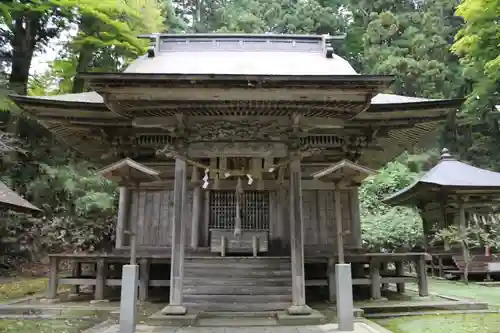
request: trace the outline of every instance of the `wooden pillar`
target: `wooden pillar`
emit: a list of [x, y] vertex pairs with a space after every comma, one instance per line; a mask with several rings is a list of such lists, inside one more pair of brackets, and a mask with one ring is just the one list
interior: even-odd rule
[[201, 203], [202, 193], [202, 189], [199, 185], [195, 185], [193, 192], [192, 212], [191, 231], [191, 241], [190, 248], [194, 249], [198, 248], [199, 244], [199, 233]]
[[140, 260], [139, 271], [139, 300], [142, 302], [146, 301], [148, 297], [149, 286], [150, 280], [150, 271], [151, 263], [150, 259], [144, 258]]
[[50, 257], [50, 266], [49, 279], [48, 298], [51, 299], [57, 299], [58, 279], [58, 277], [59, 259], [54, 257]]
[[312, 309], [305, 304], [305, 284], [304, 261], [304, 246], [303, 223], [302, 195], [301, 180], [301, 164], [299, 159], [295, 159], [289, 164], [290, 174], [289, 183], [290, 181], [289, 189], [290, 209], [289, 213], [290, 219], [291, 254], [292, 266], [292, 306], [287, 310], [290, 315], [304, 315], [312, 313]]
[[344, 252], [343, 229], [342, 211], [341, 200], [341, 195], [340, 191], [336, 189], [334, 192], [335, 217], [336, 233], [337, 251], [338, 259], [338, 263], [342, 264], [345, 262], [344, 257]]
[[175, 166], [174, 195], [172, 224], [171, 257], [170, 297], [169, 305], [162, 310], [162, 313], [168, 315], [182, 315], [186, 314], [187, 310], [182, 304], [183, 277], [184, 257], [185, 225], [184, 216], [186, 200], [187, 187], [186, 162], [180, 159], [175, 159]]
[[116, 237], [115, 246], [118, 250], [123, 247], [124, 235], [125, 228], [126, 224], [127, 224], [130, 200], [129, 201], [130, 195], [130, 190], [127, 188], [122, 186], [119, 190], [119, 203], [117, 219], [116, 232]]
[[356, 187], [349, 190], [349, 200], [351, 220], [351, 228], [350, 226], [351, 235], [355, 248], [362, 248], [362, 237], [360, 215], [359, 189], [360, 188]]

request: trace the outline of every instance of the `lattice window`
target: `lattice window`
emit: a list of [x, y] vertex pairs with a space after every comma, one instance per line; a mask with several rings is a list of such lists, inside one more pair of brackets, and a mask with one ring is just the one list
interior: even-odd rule
[[[263, 191], [245, 191], [242, 200], [240, 204], [242, 221], [241, 226], [242, 230], [262, 230], [269, 231], [269, 192]], [[236, 214], [236, 195], [235, 191], [210, 191], [210, 216], [209, 229], [234, 229]]]

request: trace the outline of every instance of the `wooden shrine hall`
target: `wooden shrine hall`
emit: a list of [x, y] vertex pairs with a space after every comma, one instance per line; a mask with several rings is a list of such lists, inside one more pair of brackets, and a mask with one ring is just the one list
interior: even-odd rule
[[[325, 296], [335, 301], [334, 264], [341, 259], [351, 264], [354, 290], [366, 288], [370, 298], [379, 299], [387, 283], [395, 283], [401, 292], [405, 282], [419, 280], [420, 295], [427, 296], [424, 253], [370, 253], [364, 250], [361, 235], [358, 188], [364, 178], [433, 132], [460, 104], [461, 100], [433, 100], [380, 93], [394, 81], [392, 76], [358, 74], [345, 59], [336, 54], [332, 41], [336, 37], [300, 35], [157, 34], [146, 36], [151, 44], [145, 55], [135, 60], [121, 73], [80, 72], [91, 92], [53, 96], [11, 96], [16, 103], [64, 142], [104, 167], [103, 174], [117, 177], [117, 170], [133, 170], [144, 177], [134, 181], [132, 176], [120, 182], [120, 196], [115, 250], [111, 253], [53, 254], [51, 260], [50, 298], [56, 298], [58, 284], [94, 285], [95, 299], [105, 299], [107, 287], [120, 285], [119, 273], [113, 275], [110, 268], [129, 261], [131, 240], [134, 236], [140, 270], [139, 298], [144, 301], [169, 286], [170, 301], [164, 313], [175, 307], [175, 314], [196, 311], [275, 311], [288, 309], [289, 314], [308, 314], [309, 288], [325, 286], [329, 291]], [[69, 277], [58, 277], [58, 263], [61, 259], [75, 262], [75, 273]], [[404, 274], [403, 262], [415, 261], [420, 270], [417, 278]], [[83, 263], [96, 264], [95, 275], [84, 275], [79, 267]]]

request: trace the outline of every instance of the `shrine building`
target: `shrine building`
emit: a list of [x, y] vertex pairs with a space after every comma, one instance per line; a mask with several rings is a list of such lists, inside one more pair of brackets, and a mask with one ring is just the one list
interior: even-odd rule
[[[351, 263], [354, 292], [375, 299], [382, 298], [384, 287], [393, 282], [403, 292], [405, 282], [418, 281], [420, 296], [428, 296], [424, 252], [372, 253], [362, 247], [358, 189], [363, 179], [434, 132], [446, 118], [460, 106], [461, 100], [436, 100], [383, 93], [395, 79], [391, 76], [358, 74], [346, 60], [336, 54], [334, 37], [307, 35], [187, 34], [155, 34], [146, 37], [152, 41], [148, 51], [119, 73], [89, 72], [79, 74], [86, 82], [90, 92], [52, 96], [11, 96], [15, 103], [49, 130], [61, 141], [103, 167], [103, 174], [116, 175], [125, 167], [147, 177], [121, 176], [115, 247], [112, 253], [51, 254], [50, 298], [57, 298], [57, 285], [94, 285], [95, 299], [105, 299], [108, 288], [120, 285], [120, 274], [112, 274], [112, 266], [129, 262], [131, 238], [134, 234], [140, 268], [139, 297], [144, 302], [154, 295], [166, 293], [164, 314], [224, 311], [288, 311], [290, 315], [310, 313], [308, 302], [314, 290], [325, 288], [325, 299], [335, 300], [334, 264], [340, 261]], [[70, 260], [75, 263], [74, 275], [67, 277], [58, 277], [58, 261]], [[80, 265], [89, 262], [97, 268], [94, 276], [82, 275]], [[415, 261], [418, 276], [405, 275], [403, 264]]]

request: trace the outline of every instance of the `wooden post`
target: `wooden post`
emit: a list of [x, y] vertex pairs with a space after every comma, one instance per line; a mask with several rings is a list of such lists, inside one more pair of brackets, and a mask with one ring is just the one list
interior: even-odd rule
[[97, 262], [96, 273], [96, 283], [94, 300], [100, 301], [104, 300], [106, 276], [107, 272], [106, 273], [107, 263], [104, 258], [100, 258]]
[[201, 215], [200, 213], [201, 207], [201, 203], [202, 189], [198, 183], [199, 179], [198, 170], [195, 168], [193, 168], [193, 172], [192, 181], [194, 182], [193, 197], [193, 212], [191, 222], [191, 248], [195, 249], [199, 246], [200, 242], [200, 219]]
[[185, 225], [184, 216], [186, 200], [187, 187], [186, 162], [180, 159], [175, 159], [175, 166], [174, 195], [172, 224], [171, 261], [170, 296], [170, 300], [169, 305], [162, 310], [162, 313], [168, 315], [182, 315], [186, 314], [187, 310], [182, 304], [184, 256]]
[[342, 264], [345, 262], [344, 257], [343, 231], [342, 215], [341, 198], [340, 191], [336, 190], [334, 191], [335, 211], [335, 219], [337, 239], [336, 238], [337, 243], [337, 247], [338, 263]]
[[225, 235], [222, 235], [221, 238], [221, 257], [225, 257], [226, 253], [226, 249], [227, 245], [226, 243], [226, 239]]
[[144, 302], [147, 300], [148, 296], [150, 277], [150, 271], [151, 263], [150, 259], [144, 258], [143, 257], [140, 261], [139, 270], [139, 301]]
[[328, 261], [327, 273], [328, 279], [329, 297], [329, 301], [332, 303], [336, 301], [336, 291], [335, 270], [335, 262], [334, 258], [329, 258]]
[[424, 297], [428, 296], [428, 282], [427, 277], [426, 266], [425, 255], [421, 255], [418, 260], [416, 264], [417, 270], [418, 284], [419, 296]]
[[252, 242], [253, 256], [256, 257], [258, 256], [259, 246], [259, 240], [257, 236], [255, 234], [252, 238]]
[[[396, 272], [396, 276], [401, 277], [399, 276], [404, 276], [404, 261], [402, 260], [398, 261], [397, 260], [395, 264]], [[396, 284], [397, 292], [400, 293], [404, 293], [405, 291], [405, 283], [398, 283]]]
[[129, 202], [130, 192], [128, 188], [122, 186], [120, 189], [119, 204], [117, 217], [116, 236], [115, 247], [118, 249], [122, 248], [123, 244], [125, 227], [127, 223], [129, 208]]
[[355, 248], [362, 248], [362, 237], [361, 230], [360, 213], [359, 190], [357, 186], [349, 191], [349, 200], [351, 219], [351, 225], [350, 229]]
[[54, 257], [50, 257], [49, 287], [48, 294], [48, 298], [51, 299], [57, 299], [58, 279], [58, 273], [59, 259]]
[[299, 159], [295, 159], [289, 164], [290, 174], [289, 198], [290, 200], [290, 226], [291, 248], [292, 274], [292, 306], [286, 311], [291, 315], [303, 315], [312, 313], [312, 309], [306, 305], [305, 294], [304, 252], [303, 220], [302, 199], [301, 176], [301, 164]]
[[380, 264], [378, 261], [372, 260], [370, 263], [371, 286], [371, 296], [373, 300], [377, 300], [381, 299], [381, 281], [380, 268]]

